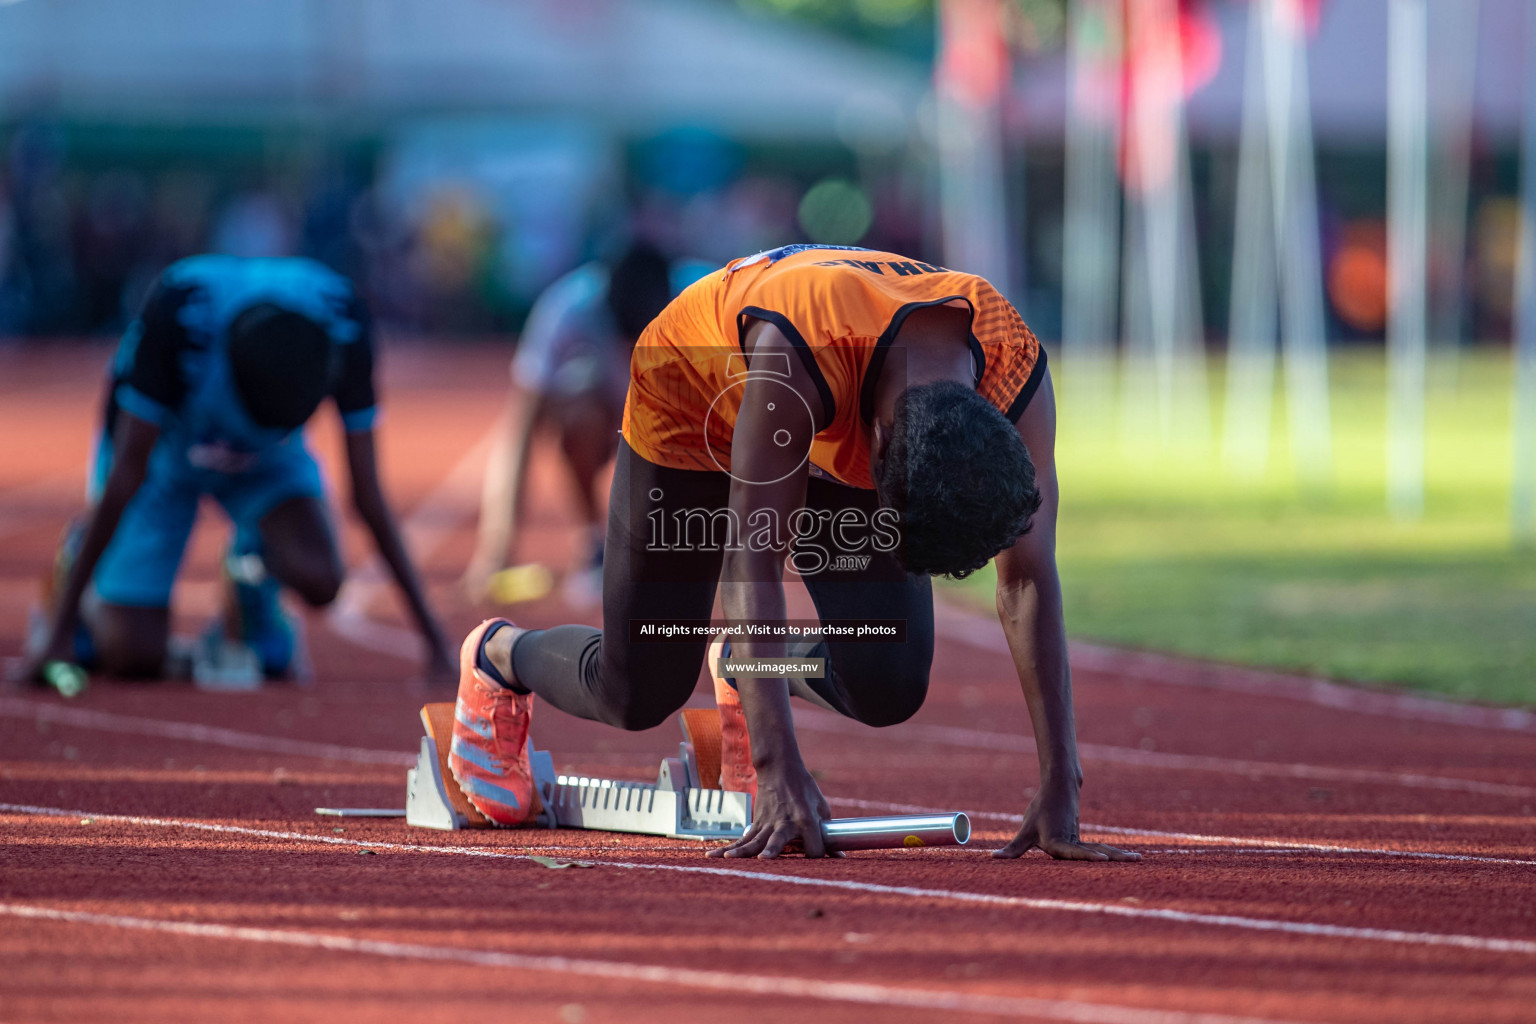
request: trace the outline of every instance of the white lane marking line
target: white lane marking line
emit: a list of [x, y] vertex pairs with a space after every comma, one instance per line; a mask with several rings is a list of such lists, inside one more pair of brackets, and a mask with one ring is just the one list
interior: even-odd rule
[[190, 937], [246, 941], [398, 959], [469, 964], [475, 966], [555, 973], [768, 996], [1016, 1017], [1032, 1017], [1092, 1024], [1280, 1024], [1255, 1018], [1148, 1009], [1064, 1000], [982, 995], [851, 982], [833, 982], [790, 976], [758, 975], [560, 956], [542, 956], [355, 938], [349, 936], [293, 930], [187, 922], [63, 910], [26, 904], [0, 903], [0, 914], [18, 918], [152, 931]]
[[142, 718], [22, 699], [0, 697], [0, 717], [28, 719], [102, 731], [190, 741], [233, 748], [367, 764], [411, 767], [416, 763], [416, 756], [399, 752], [374, 750], [255, 734], [201, 724]]
[[[1247, 777], [1269, 777], [1396, 786], [1518, 798], [1536, 797], [1536, 787], [1413, 773], [1277, 762], [1263, 762], [1203, 755], [1176, 754], [1080, 742], [1079, 753], [1084, 760], [1123, 764], [1156, 769], [1209, 772]], [[942, 725], [907, 724], [897, 727], [904, 737], [937, 744], [1032, 754], [1036, 748], [1033, 739], [1024, 735]], [[845, 734], [863, 731], [862, 727], [831, 712], [797, 707], [795, 715], [796, 727]]]
[[1282, 855], [1303, 852], [1287, 849], [1230, 847], [1197, 848], [1193, 847], [1173, 847], [1160, 849], [1144, 849], [1137, 851], [1145, 854], [1168, 855], [1188, 855], [1193, 854], [1202, 855], [1225, 854], [1264, 855]]
[[[361, 763], [410, 767], [416, 763], [415, 755], [280, 738], [196, 724], [134, 717], [0, 696], [0, 717], [41, 720], [96, 730], [176, 739], [242, 749]], [[1279, 849], [1517, 865], [1536, 865], [1533, 860], [1349, 846], [1296, 841], [1124, 828], [1084, 823], [1083, 829], [1105, 833], [1194, 840], [1200, 842], [1274, 846]], [[833, 803], [878, 811], [912, 813], [948, 813], [947, 809], [851, 798], [830, 798]], [[1023, 815], [988, 811], [966, 811], [971, 817], [1020, 824]]]
[[1229, 841], [1283, 850], [1310, 851], [1334, 853], [1367, 854], [1402, 858], [1510, 865], [1536, 865], [1536, 859], [1507, 858], [1425, 851], [1412, 851], [1318, 843], [1217, 836], [1108, 826], [1082, 826], [1097, 831], [1118, 835], [1184, 839], [1202, 842], [1222, 842]]
[[[486, 460], [496, 433], [494, 426], [454, 464], [446, 476], [402, 519], [400, 527], [408, 552], [419, 569], [455, 530], [472, 516], [477, 505]], [[390, 580], [383, 561], [376, 551], [352, 572], [325, 620], [333, 632], [356, 645], [406, 660], [419, 661], [423, 653], [421, 637], [417, 632], [368, 618], [367, 608], [376, 592]]]
[[[889, 885], [760, 871], [674, 864], [645, 864], [621, 861], [589, 860], [595, 866], [643, 872], [662, 872], [754, 880], [762, 882], [941, 901], [1152, 920], [1326, 938], [1354, 939], [1411, 945], [1460, 948], [1484, 952], [1536, 955], [1536, 941], [1490, 937], [1371, 928], [1122, 905]], [[164, 819], [49, 807], [0, 803], [0, 813], [56, 817], [88, 817], [101, 821], [252, 836], [264, 838], [411, 852], [437, 853], [514, 861], [530, 861], [529, 855], [482, 848], [394, 843], [171, 819]]]
[[[1536, 730], [1536, 713], [1520, 709], [1495, 708], [1458, 703], [1449, 698], [1393, 693], [1354, 687], [1320, 678], [1206, 662], [1191, 658], [1119, 649], [1073, 640], [1069, 645], [1071, 663], [1077, 668], [1142, 682], [1209, 689], [1285, 699], [1374, 716], [1437, 722], [1477, 728], [1530, 733]], [[1010, 654], [998, 623], [989, 616], [947, 600], [935, 600], [936, 626], [944, 636], [983, 650], [1006, 655]]]
[[[1526, 859], [1352, 846], [1291, 840], [1275, 840], [1258, 837], [1229, 836], [1120, 827], [1083, 822], [1079, 825], [1082, 832], [1170, 839], [1181, 839], [1205, 843], [1267, 848], [1280, 852], [1315, 852], [1376, 855], [1402, 858], [1510, 865], [1536, 865], [1536, 859]], [[831, 804], [876, 811], [919, 814], [952, 813], [946, 809], [899, 803], [836, 797], [827, 797]], [[1022, 814], [982, 811], [965, 811], [969, 817], [1019, 825], [1023, 820]]]

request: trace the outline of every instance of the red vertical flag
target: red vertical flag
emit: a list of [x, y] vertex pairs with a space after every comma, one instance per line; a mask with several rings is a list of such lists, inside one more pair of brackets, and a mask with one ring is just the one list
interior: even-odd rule
[[1008, 81], [1010, 73], [1009, 53], [1003, 29], [1003, 12], [999, 0], [942, 0], [941, 52], [936, 70], [936, 86], [946, 96], [972, 106], [980, 107], [996, 103]]

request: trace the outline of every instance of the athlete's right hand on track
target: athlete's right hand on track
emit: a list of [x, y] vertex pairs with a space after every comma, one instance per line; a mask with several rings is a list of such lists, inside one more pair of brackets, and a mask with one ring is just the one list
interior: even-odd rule
[[776, 858], [792, 843], [803, 849], [805, 857], [820, 857], [830, 855], [825, 846], [820, 823], [831, 818], [830, 809], [815, 780], [801, 763], [779, 768], [758, 768], [758, 793], [754, 802], [753, 821], [741, 838], [725, 847], [710, 850], [707, 856], [732, 858], [757, 857], [764, 859]]
[[1031, 849], [1038, 848], [1055, 859], [1097, 861], [1139, 861], [1140, 854], [1104, 844], [1083, 841], [1078, 834], [1078, 786], [1075, 780], [1057, 783], [1045, 782], [1033, 798], [1025, 814], [1023, 824], [1013, 840], [992, 853], [992, 857], [1006, 859], [1018, 858]]

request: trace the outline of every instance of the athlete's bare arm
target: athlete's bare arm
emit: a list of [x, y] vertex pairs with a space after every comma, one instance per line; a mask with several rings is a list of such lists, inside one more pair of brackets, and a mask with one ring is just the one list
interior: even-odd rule
[[[728, 503], [747, 536], [764, 515], [780, 525], [776, 543], [753, 551], [749, 545], [726, 551], [719, 593], [728, 621], [766, 620], [783, 623], [786, 614], [782, 575], [790, 544], [789, 523], [805, 503], [809, 448], [815, 432], [808, 430], [804, 410], [812, 409], [816, 429], [821, 428], [822, 402], [801, 360], [782, 333], [767, 322], [757, 322], [746, 334], [746, 347], [754, 372], [770, 364], [788, 376], [756, 372], [747, 378], [731, 446], [732, 483]], [[747, 721], [758, 785], [752, 824], [740, 839], [710, 856], [773, 858], [792, 840], [800, 839], [807, 857], [821, 857], [825, 852], [819, 823], [831, 816], [827, 803], [801, 759], [791, 717], [788, 680], [781, 678], [740, 678], [737, 686]], [[785, 656], [785, 643], [779, 639], [732, 642], [732, 657], [772, 658]]]
[[1086, 860], [1139, 860], [1139, 855], [1102, 844], [1081, 842], [1078, 832], [1078, 795], [1083, 778], [1077, 750], [1060, 581], [1055, 560], [1055, 535], [1059, 499], [1054, 459], [1055, 403], [1049, 372], [1018, 421], [1018, 431], [1031, 455], [1042, 500], [1029, 533], [996, 557], [997, 607], [1029, 711], [1038, 750], [1041, 783], [1025, 814], [1024, 823], [1014, 839], [993, 854], [997, 857], [1016, 858], [1036, 846], [1054, 858]]
[[379, 481], [374, 435], [370, 429], [346, 433], [346, 451], [352, 487], [352, 498], [355, 509], [366, 524], [409, 607], [426, 644], [425, 673], [429, 679], [446, 681], [454, 677], [455, 671], [439, 626], [428, 606], [412, 563], [405, 549]]
[[544, 396], [515, 384], [490, 454], [484, 481], [475, 550], [460, 582], [465, 594], [473, 600], [483, 599], [490, 576], [507, 566], [517, 533], [533, 437], [546, 401]]
[[82, 542], [61, 592], [55, 596], [47, 638], [39, 649], [29, 652], [13, 670], [12, 676], [17, 679], [37, 680], [46, 662], [54, 660], [72, 661], [72, 637], [78, 621], [81, 599], [100, 558], [114, 535], [124, 511], [144, 481], [150, 455], [160, 434], [159, 426], [123, 410], [119, 410], [113, 437], [113, 462], [99, 500], [90, 511]]

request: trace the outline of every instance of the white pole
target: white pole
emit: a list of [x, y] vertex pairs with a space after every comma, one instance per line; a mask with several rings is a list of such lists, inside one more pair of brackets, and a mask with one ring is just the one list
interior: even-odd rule
[[1387, 436], [1388, 510], [1395, 520], [1414, 520], [1422, 516], [1424, 497], [1424, 421], [1426, 337], [1427, 153], [1426, 117], [1427, 35], [1425, 0], [1391, 0], [1388, 22], [1389, 133], [1388, 224], [1391, 304], [1387, 336], [1388, 395]]
[[1266, 10], [1271, 0], [1258, 0], [1249, 7], [1241, 130], [1239, 147], [1229, 326], [1229, 340], [1222, 455], [1227, 471], [1249, 479], [1263, 475], [1270, 446], [1276, 317], [1276, 243], [1264, 119], [1264, 34], [1271, 22]]
[[1269, 97], [1271, 178], [1283, 318], [1281, 341], [1285, 364], [1288, 426], [1297, 473], [1303, 484], [1319, 488], [1331, 478], [1331, 422], [1328, 387], [1328, 372], [1310, 96], [1301, 12], [1298, 0], [1268, 0], [1266, 14], [1269, 21], [1266, 82]]
[[1146, 235], [1146, 204], [1140, 188], [1126, 188], [1121, 273], [1121, 328], [1122, 344], [1119, 363], [1119, 393], [1118, 412], [1123, 447], [1130, 452], [1147, 442], [1150, 424], [1158, 417], [1158, 392], [1151, 384], [1157, 372], [1153, 348]]
[[1481, 0], [1431, 0], [1429, 23], [1439, 56], [1435, 87], [1430, 93], [1430, 126], [1433, 137], [1430, 188], [1430, 243], [1434, 248], [1436, 273], [1432, 283], [1430, 349], [1439, 355], [1437, 374], [1454, 381], [1461, 339], [1467, 210], [1476, 61]]
[[1125, 0], [1124, 32], [1127, 61], [1124, 72], [1133, 81], [1128, 102], [1122, 112], [1122, 133], [1127, 145], [1126, 179], [1121, 272], [1121, 328], [1122, 344], [1119, 369], [1119, 416], [1123, 447], [1130, 452], [1146, 442], [1151, 424], [1159, 418], [1159, 390], [1153, 385], [1157, 375], [1153, 302], [1149, 282], [1148, 203], [1141, 154], [1146, 92], [1141, 59], [1131, 59], [1141, 45], [1137, 34], [1145, 31], [1140, 7], [1147, 0]]
[[[1198, 323], [1190, 323], [1189, 290], [1194, 272], [1189, 228], [1187, 144], [1182, 121], [1181, 57], [1173, 24], [1177, 14], [1173, 0], [1133, 0], [1128, 21], [1133, 39], [1157, 39], [1169, 49], [1134, 62], [1134, 100], [1129, 115], [1129, 130], [1133, 133], [1141, 236], [1143, 241], [1148, 320], [1159, 433], [1165, 444], [1173, 440], [1176, 412], [1187, 417], [1192, 410], [1178, 408], [1194, 399], [1188, 346], [1201, 340], [1179, 336], [1200, 330]], [[1130, 386], [1145, 387], [1143, 382], [1130, 382]]]
[[1194, 191], [1188, 136], [1185, 124], [1183, 91], [1181, 82], [1174, 108], [1176, 146], [1178, 241], [1177, 255], [1179, 288], [1176, 326], [1174, 411], [1176, 431], [1186, 445], [1208, 446], [1211, 439], [1210, 398], [1207, 381], [1202, 285], [1194, 213]]
[[1512, 438], [1513, 458], [1511, 510], [1513, 539], [1518, 545], [1536, 544], [1536, 10], [1528, 10], [1525, 98], [1521, 153], [1521, 242], [1517, 283], [1516, 330], [1514, 342], [1514, 381]]
[[[937, 92], [941, 222], [944, 259], [948, 266], [985, 277], [1006, 295], [1012, 290], [1004, 180], [1000, 98], [998, 91], [986, 97], [971, 94], [940, 73]], [[954, 47], [972, 45], [977, 36], [987, 36], [1000, 45], [1001, 17], [996, 0], [945, 0], [937, 7], [942, 53]]]
[[1121, 46], [1121, 0], [1072, 0], [1069, 9], [1069, 95], [1064, 166], [1065, 210], [1063, 257], [1063, 362], [1067, 369], [1075, 419], [1080, 428], [1099, 428], [1113, 422], [1113, 342], [1116, 326], [1117, 254], [1120, 232], [1120, 198], [1116, 174], [1117, 144], [1120, 126], [1118, 83], [1110, 86], [1110, 96], [1094, 96], [1094, 89], [1117, 79], [1107, 72], [1115, 66]]

